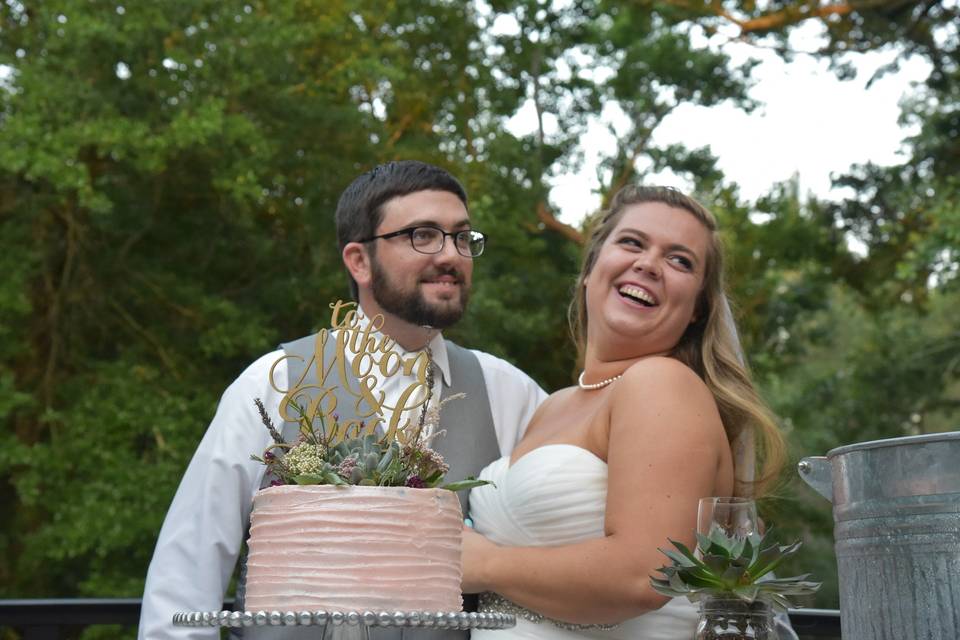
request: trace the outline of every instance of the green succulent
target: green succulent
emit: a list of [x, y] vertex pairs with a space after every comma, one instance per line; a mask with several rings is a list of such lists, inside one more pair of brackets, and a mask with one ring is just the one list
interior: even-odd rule
[[695, 602], [706, 597], [735, 597], [749, 604], [759, 599], [769, 600], [776, 609], [785, 610], [792, 605], [787, 596], [811, 595], [820, 587], [820, 583], [807, 581], [808, 574], [786, 578], [775, 578], [770, 575], [783, 561], [797, 552], [801, 545], [799, 541], [791, 545], [781, 546], [774, 542], [767, 542], [771, 532], [764, 535], [755, 533], [745, 537], [727, 535], [721, 528], [715, 528], [707, 536], [697, 533], [699, 557], [682, 543], [670, 540], [678, 551], [660, 549], [673, 563], [657, 570], [663, 577], [651, 577], [651, 585], [657, 592], [671, 597], [684, 596]]
[[399, 444], [395, 442], [387, 443], [378, 441], [378, 435], [369, 434], [365, 436], [345, 439], [329, 449], [323, 461], [315, 472], [295, 475], [292, 480], [298, 484], [324, 484], [374, 486], [404, 484], [397, 476], [396, 465], [390, 465], [399, 455]]

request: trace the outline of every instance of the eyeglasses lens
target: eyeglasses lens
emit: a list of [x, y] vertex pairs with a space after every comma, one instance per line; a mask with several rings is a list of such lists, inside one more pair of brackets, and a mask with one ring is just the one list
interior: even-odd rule
[[484, 239], [483, 235], [475, 231], [464, 231], [456, 235], [455, 238], [457, 249], [462, 255], [475, 257], [481, 255], [484, 248]]
[[466, 230], [450, 234], [446, 234], [438, 229], [430, 227], [421, 227], [413, 230], [410, 236], [414, 249], [421, 252], [430, 254], [439, 253], [442, 249], [446, 235], [452, 235], [458, 253], [466, 257], [478, 257], [483, 252], [485, 241], [484, 237], [481, 233], [471, 230]]
[[413, 230], [410, 237], [414, 248], [425, 253], [432, 253], [439, 252], [442, 247], [444, 237], [442, 232], [437, 229], [429, 227], [421, 227]]

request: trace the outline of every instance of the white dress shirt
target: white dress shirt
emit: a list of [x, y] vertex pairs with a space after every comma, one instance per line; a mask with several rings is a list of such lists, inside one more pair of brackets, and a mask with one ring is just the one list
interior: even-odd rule
[[[255, 493], [259, 490], [265, 466], [249, 457], [253, 454], [260, 456], [273, 440], [261, 420], [253, 400], [260, 398], [275, 424], [280, 428], [279, 405], [283, 395], [269, 384], [270, 368], [284, 353], [280, 350], [264, 355], [245, 370], [225, 391], [212, 421], [184, 475], [163, 524], [146, 578], [138, 640], [211, 639], [220, 637], [218, 628], [173, 627], [172, 616], [177, 611], [219, 611], [241, 548]], [[501, 455], [509, 455], [546, 393], [530, 378], [507, 361], [482, 352], [473, 351], [481, 365]], [[398, 396], [414, 379], [400, 374], [381, 382], [378, 388], [384, 392], [387, 405], [395, 406]], [[448, 385], [451, 376], [446, 347], [440, 334], [430, 341], [433, 358]], [[284, 360], [273, 371], [274, 378], [284, 388], [287, 374]], [[394, 349], [404, 356], [399, 346]]]

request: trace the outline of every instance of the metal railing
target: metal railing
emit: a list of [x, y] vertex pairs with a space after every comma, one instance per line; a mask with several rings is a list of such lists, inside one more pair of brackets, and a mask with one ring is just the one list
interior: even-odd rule
[[789, 614], [791, 623], [801, 640], [841, 640], [841, 634], [840, 611], [831, 609], [790, 609]]
[[137, 626], [139, 622], [141, 598], [111, 598], [109, 599], [46, 599], [0, 600], [0, 629], [6, 627], [14, 629], [22, 640], [59, 640], [74, 628], [80, 628], [95, 625], [112, 625]]
[[[139, 621], [141, 598], [118, 598], [114, 599], [44, 599], [0, 600], [0, 627], [12, 628], [21, 640], [60, 640], [75, 628], [96, 625], [113, 625], [136, 626]], [[840, 639], [840, 615], [838, 610], [810, 609], [790, 610], [791, 622], [802, 640], [827, 640]], [[232, 609], [232, 600], [224, 602], [224, 609]]]

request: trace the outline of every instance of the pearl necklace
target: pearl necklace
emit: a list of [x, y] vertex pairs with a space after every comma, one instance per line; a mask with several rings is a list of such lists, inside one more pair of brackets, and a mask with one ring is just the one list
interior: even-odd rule
[[580, 374], [578, 381], [578, 386], [582, 389], [587, 391], [600, 389], [614, 382], [622, 377], [623, 373], [619, 374], [596, 383], [590, 384], [584, 383], [583, 379], [584, 377], [585, 371]]

